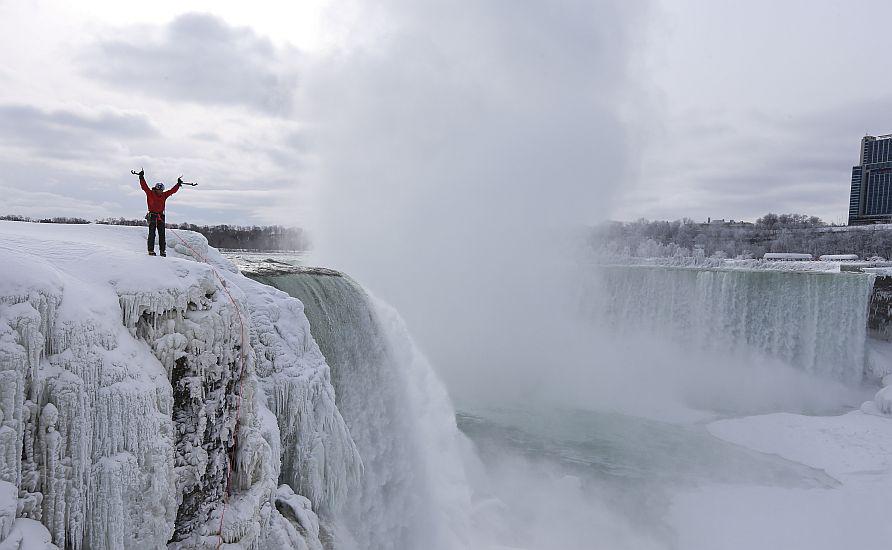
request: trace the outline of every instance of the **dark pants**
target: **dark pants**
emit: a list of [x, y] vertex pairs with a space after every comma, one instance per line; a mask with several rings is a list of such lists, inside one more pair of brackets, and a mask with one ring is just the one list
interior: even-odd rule
[[159, 248], [160, 252], [164, 253], [166, 249], [165, 232], [165, 225], [163, 216], [154, 213], [149, 216], [148, 223], [148, 251], [154, 251], [155, 237], [156, 229], [158, 234]]

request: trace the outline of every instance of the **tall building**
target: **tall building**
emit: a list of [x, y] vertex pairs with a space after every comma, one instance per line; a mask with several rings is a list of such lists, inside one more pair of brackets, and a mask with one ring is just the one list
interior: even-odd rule
[[880, 136], [864, 136], [861, 141], [859, 165], [853, 167], [852, 172], [848, 224], [853, 225], [877, 223], [892, 223], [892, 134]]

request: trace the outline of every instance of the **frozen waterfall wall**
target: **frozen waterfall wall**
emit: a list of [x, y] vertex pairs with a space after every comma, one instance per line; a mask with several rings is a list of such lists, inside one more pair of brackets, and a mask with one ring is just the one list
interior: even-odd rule
[[707, 349], [722, 351], [763, 353], [810, 373], [850, 383], [858, 383], [864, 375], [866, 358], [867, 320], [874, 280], [874, 275], [855, 273], [737, 270], [647, 266], [601, 266], [598, 270], [599, 288], [583, 301], [592, 315], [603, 316], [610, 324], [624, 331], [654, 330], [690, 344]]
[[469, 499], [458, 450], [460, 436], [455, 425], [454, 412], [442, 387], [429, 366], [415, 347], [399, 317], [392, 309], [370, 297], [357, 283], [339, 273], [328, 270], [305, 269], [298, 273], [271, 275], [251, 275], [256, 280], [277, 288], [302, 301], [313, 335], [330, 367], [338, 407], [349, 429], [363, 462], [363, 474], [360, 486], [347, 500], [336, 521], [342, 528], [340, 549], [350, 546], [367, 550], [431, 549], [465, 547], [460, 538], [468, 532], [464, 515]]
[[144, 232], [137, 228], [0, 222], [0, 548], [52, 548], [106, 550], [125, 548], [183, 550], [216, 548], [221, 544], [232, 550], [267, 548], [321, 550], [330, 529], [316, 514], [335, 514], [360, 478], [361, 459], [337, 408], [328, 366], [313, 338], [301, 303], [282, 292], [244, 277], [194, 232], [178, 232], [179, 243], [171, 243], [166, 260], [144, 255]]

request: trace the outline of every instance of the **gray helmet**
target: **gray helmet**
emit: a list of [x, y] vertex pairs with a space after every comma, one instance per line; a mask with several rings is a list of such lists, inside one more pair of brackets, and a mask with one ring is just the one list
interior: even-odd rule
[[160, 191], [163, 191], [165, 186], [164, 185], [163, 183], [159, 182], [157, 182], [153, 187], [153, 189]]

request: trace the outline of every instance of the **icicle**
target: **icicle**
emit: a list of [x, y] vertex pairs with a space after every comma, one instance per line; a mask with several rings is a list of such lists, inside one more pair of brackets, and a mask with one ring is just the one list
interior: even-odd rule
[[41, 470], [43, 501], [43, 523], [48, 527], [55, 543], [64, 545], [65, 517], [65, 478], [61, 462], [62, 455], [61, 450], [60, 435], [56, 428], [58, 422], [59, 414], [55, 406], [47, 403], [40, 416], [39, 427], [39, 436], [41, 455]]
[[17, 488], [12, 483], [0, 481], [0, 546], [11, 533], [16, 516]]
[[0, 481], [4, 481], [16, 484], [19, 480], [19, 466], [20, 454], [17, 456], [16, 452], [20, 449], [20, 439], [15, 429], [5, 424], [4, 411], [0, 407]]
[[41, 481], [35, 449], [38, 411], [37, 405], [29, 400], [23, 404], [23, 418], [25, 425], [24, 432], [23, 457], [20, 492], [24, 493], [20, 498], [21, 516], [39, 521], [42, 519], [42, 506], [43, 494], [39, 492], [41, 488]]

